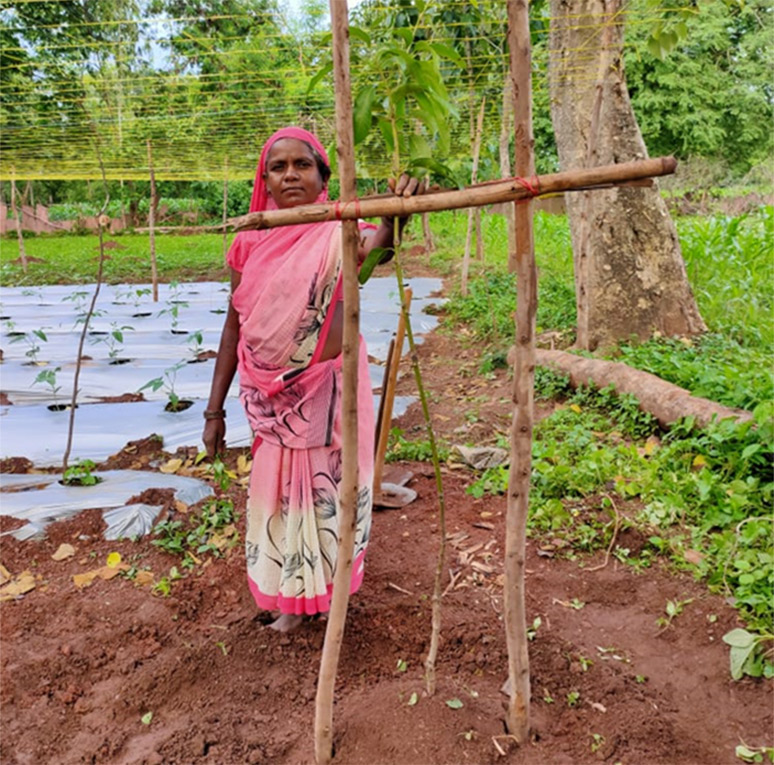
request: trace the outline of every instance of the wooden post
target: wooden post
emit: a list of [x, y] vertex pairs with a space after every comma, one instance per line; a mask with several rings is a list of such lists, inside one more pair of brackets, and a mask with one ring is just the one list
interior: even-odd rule
[[158, 303], [158, 275], [155, 242], [155, 219], [158, 202], [152, 156], [152, 149], [151, 140], [147, 138], [147, 147], [150, 187], [149, 230], [149, 239], [152, 285], [152, 291], [153, 301]]
[[[339, 538], [330, 609], [321, 659], [315, 710], [315, 754], [318, 765], [326, 765], [332, 759], [333, 721], [333, 697], [338, 663], [347, 613], [354, 549], [358, 487], [358, 403], [357, 399], [359, 346], [359, 287], [357, 270], [358, 224], [356, 218], [342, 224], [343, 287], [344, 309], [342, 381], [342, 476], [340, 484]], [[356, 198], [353, 125], [349, 68], [348, 3], [344, 0], [329, 0], [331, 15], [336, 115], [337, 151], [341, 189], [341, 201], [345, 204]]]
[[[465, 250], [464, 249], [461, 279], [461, 293], [463, 296], [467, 295], [468, 279], [471, 250], [471, 244], [474, 220], [474, 216], [481, 208], [469, 208]], [[483, 97], [479, 112], [473, 144], [472, 168], [471, 173], [471, 185], [476, 183], [481, 141], [482, 136], [483, 122], [486, 99]], [[480, 239], [480, 217], [479, 215], [476, 232]]]
[[226, 259], [228, 247], [228, 232], [226, 226], [226, 222], [228, 218], [228, 157], [226, 157], [224, 161], [224, 175], [223, 198], [222, 223], [224, 227], [223, 234], [223, 259]]
[[[499, 142], [499, 151], [500, 173], [501, 177], [506, 178], [511, 176], [510, 141], [510, 121], [512, 109], [512, 87], [505, 72], [504, 77], [505, 82], [503, 90], [501, 128]], [[515, 232], [515, 211], [513, 205], [507, 203], [505, 212], [508, 241], [508, 262], [510, 272], [515, 271], [516, 255]]]
[[28, 266], [22, 229], [22, 224], [23, 204], [18, 210], [16, 205], [17, 191], [15, 180], [15, 176], [12, 175], [11, 182], [11, 208], [15, 221], [16, 228], [19, 247], [19, 255], [23, 272], [27, 274]]
[[[508, 677], [510, 684], [510, 698], [507, 719], [508, 730], [522, 746], [527, 743], [529, 734], [530, 683], [526, 625], [525, 575], [526, 533], [530, 482], [533, 417], [535, 339], [535, 321], [537, 302], [537, 271], [535, 263], [532, 223], [532, 203], [528, 200], [516, 206], [516, 256], [517, 301], [511, 450], [506, 526], [505, 559], [504, 617], [508, 655]], [[531, 60], [528, 0], [508, 0], [508, 34], [510, 69], [514, 100], [516, 173], [527, 180], [534, 175], [531, 99]]]

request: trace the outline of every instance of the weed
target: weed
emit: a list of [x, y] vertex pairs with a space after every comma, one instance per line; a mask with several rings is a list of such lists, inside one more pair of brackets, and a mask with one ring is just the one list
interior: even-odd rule
[[[156, 525], [153, 534], [157, 537], [151, 543], [170, 554], [182, 556], [181, 567], [188, 569], [192, 569], [196, 562], [196, 556], [209, 553], [216, 557], [221, 557], [224, 551], [234, 546], [239, 539], [234, 526], [236, 515], [231, 500], [220, 499], [207, 502], [199, 513], [188, 516], [185, 521], [169, 519]], [[173, 571], [177, 574], [177, 569], [173, 567]], [[170, 574], [174, 579], [176, 574]]]
[[[432, 457], [432, 449], [428, 439], [413, 441], [404, 438], [403, 431], [398, 428], [391, 428], [386, 458], [387, 462], [398, 461], [430, 461]], [[447, 460], [449, 456], [449, 448], [439, 442], [438, 449], [440, 460]]]
[[766, 632], [756, 635], [737, 627], [723, 636], [723, 641], [730, 646], [730, 672], [734, 680], [739, 680], [745, 675], [756, 677], [764, 676], [768, 678], [774, 677], [774, 663], [772, 659], [774, 655], [774, 634]]
[[605, 743], [605, 738], [603, 735], [596, 733], [591, 734], [592, 739], [591, 748], [591, 752], [594, 753], [598, 751]]
[[536, 637], [539, 629], [542, 624], [542, 619], [538, 615], [533, 621], [532, 625], [527, 627], [527, 637], [529, 641], [533, 641]]
[[673, 620], [683, 612], [685, 606], [693, 602], [693, 598], [689, 598], [683, 601], [673, 600], [668, 600], [665, 607], [666, 617], [659, 617], [656, 623], [661, 627], [663, 631], [669, 628]]
[[575, 690], [568, 692], [566, 698], [568, 706], [573, 707], [578, 706], [580, 699], [580, 692]]

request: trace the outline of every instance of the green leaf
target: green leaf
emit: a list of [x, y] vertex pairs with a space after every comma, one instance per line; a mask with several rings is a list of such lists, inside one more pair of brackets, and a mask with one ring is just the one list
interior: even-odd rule
[[351, 39], [355, 39], [360, 41], [369, 46], [371, 42], [371, 38], [362, 28], [351, 26], [349, 28], [349, 34]]
[[361, 143], [367, 136], [372, 124], [372, 118], [373, 106], [376, 99], [376, 90], [373, 85], [369, 85], [360, 90], [357, 95], [353, 107], [354, 138], [355, 144]]
[[463, 702], [457, 698], [448, 700], [445, 702], [448, 707], [452, 709], [459, 709], [463, 707]]
[[388, 251], [384, 248], [380, 247], [376, 247], [369, 252], [359, 271], [358, 280], [361, 285], [365, 284], [371, 276], [375, 268], [381, 261], [384, 256]]
[[722, 639], [725, 643], [733, 647], [746, 648], [754, 644], [756, 640], [755, 636], [746, 630], [739, 628], [735, 628], [724, 635]]
[[311, 93], [312, 91], [324, 77], [332, 72], [333, 68], [333, 63], [329, 62], [322, 67], [311, 79], [307, 88], [307, 94]]
[[144, 714], [141, 718], [141, 720], [142, 724], [146, 725], [150, 725], [151, 722], [153, 717], [153, 712], [151, 711]]
[[730, 669], [731, 675], [734, 680], [740, 680], [745, 673], [745, 666], [750, 658], [755, 648], [755, 642], [746, 647], [742, 647], [732, 646], [730, 652]]
[[410, 697], [407, 703], [409, 706], [413, 706], [417, 704], [418, 700], [418, 694], [415, 692], [413, 692]]
[[459, 64], [462, 64], [462, 59], [460, 55], [453, 47], [441, 42], [433, 42], [428, 44], [431, 49], [441, 57], [452, 61]]

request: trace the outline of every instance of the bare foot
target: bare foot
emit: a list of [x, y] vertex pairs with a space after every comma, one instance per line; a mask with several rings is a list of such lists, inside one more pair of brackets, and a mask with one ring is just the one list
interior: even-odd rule
[[303, 615], [289, 614], [281, 614], [275, 621], [268, 625], [269, 628], [282, 633], [289, 632], [299, 627], [303, 620]]

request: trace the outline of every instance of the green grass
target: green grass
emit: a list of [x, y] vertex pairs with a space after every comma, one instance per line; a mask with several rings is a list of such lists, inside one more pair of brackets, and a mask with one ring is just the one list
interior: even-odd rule
[[[30, 263], [27, 275], [14, 261], [20, 256], [16, 237], [7, 236], [0, 239], [0, 286], [21, 286], [41, 284], [82, 283], [93, 283], [96, 278], [100, 242], [96, 234], [86, 235], [46, 235], [25, 237], [25, 250], [28, 257], [43, 261]], [[220, 280], [227, 277], [223, 256], [223, 237], [215, 234], [203, 234], [194, 236], [156, 235], [157, 262], [160, 281], [210, 279]], [[124, 234], [120, 235], [106, 235], [106, 241], [115, 242], [122, 248], [108, 248], [104, 271], [105, 283], [142, 283], [151, 281], [149, 238], [148, 234]]]

